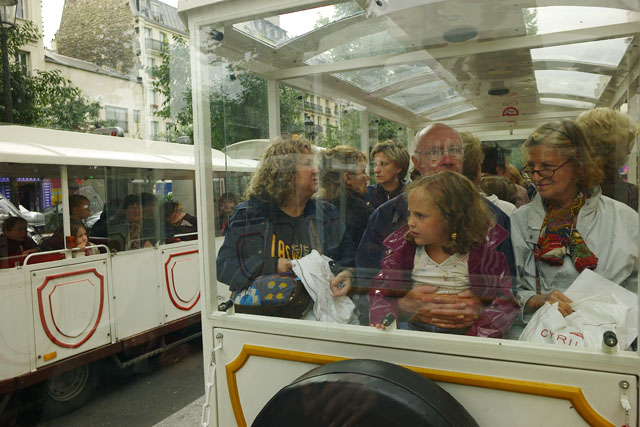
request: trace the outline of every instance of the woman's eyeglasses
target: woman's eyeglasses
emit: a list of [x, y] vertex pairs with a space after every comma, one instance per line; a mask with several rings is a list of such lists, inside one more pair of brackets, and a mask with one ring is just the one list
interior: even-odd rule
[[566, 160], [566, 161], [557, 167], [556, 168], [542, 169], [537, 170], [529, 168], [525, 168], [521, 171], [529, 175], [532, 179], [535, 173], [536, 173], [542, 178], [552, 178], [555, 173], [555, 172], [561, 168], [569, 162], [569, 160]]

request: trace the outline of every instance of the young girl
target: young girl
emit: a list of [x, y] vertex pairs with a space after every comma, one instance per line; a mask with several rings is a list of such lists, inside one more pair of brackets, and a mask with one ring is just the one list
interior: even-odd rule
[[[408, 188], [408, 225], [396, 231], [385, 239], [384, 244], [388, 249], [387, 254], [381, 263], [381, 270], [372, 282], [370, 318], [372, 325], [382, 329], [382, 318], [391, 312], [397, 318], [400, 307], [399, 327], [415, 330], [495, 337], [505, 337], [519, 310], [519, 306], [512, 293], [512, 286], [506, 257], [495, 249], [508, 235], [507, 230], [495, 224], [491, 212], [471, 181], [459, 174], [451, 171], [445, 171], [416, 180]], [[424, 314], [433, 298], [442, 298], [433, 294], [458, 294], [462, 297], [481, 298], [486, 308], [467, 328], [457, 329], [446, 327], [446, 322]]]
[[89, 242], [87, 230], [82, 222], [72, 219], [70, 224], [71, 228], [71, 234], [75, 239], [75, 248], [79, 249], [81, 250], [75, 251], [72, 253], [73, 258], [88, 255], [93, 255], [95, 252], [95, 248], [91, 248], [91, 244]]

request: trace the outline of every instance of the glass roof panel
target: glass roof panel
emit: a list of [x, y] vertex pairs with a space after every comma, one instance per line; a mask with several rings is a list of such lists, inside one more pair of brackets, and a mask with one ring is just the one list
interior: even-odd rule
[[416, 86], [391, 95], [383, 99], [409, 110], [416, 114], [419, 114], [446, 105], [446, 104], [463, 100], [463, 99], [456, 91], [452, 89], [443, 81], [435, 81]]
[[569, 6], [548, 6], [544, 7], [532, 8], [523, 9], [526, 30], [528, 35], [543, 34], [580, 29], [631, 22], [636, 22], [640, 17], [640, 13], [626, 10], [607, 7]]
[[629, 44], [631, 43], [633, 37], [611, 39], [586, 42], [532, 49], [530, 50], [533, 61], [566, 61], [575, 62], [612, 67], [617, 67], [625, 53]]
[[432, 69], [424, 63], [417, 63], [415, 64], [410, 64], [386, 67], [379, 67], [354, 71], [331, 74], [334, 76], [357, 86], [362, 89], [370, 92], [420, 75], [426, 75], [432, 73]]
[[329, 63], [361, 58], [366, 58], [374, 56], [390, 54], [398, 54], [406, 52], [407, 50], [390, 31], [385, 30], [376, 33], [361, 37], [355, 40], [351, 40], [312, 57], [304, 62], [310, 65], [315, 65], [325, 63]]
[[338, 21], [364, 12], [354, 1], [350, 2], [304, 10], [276, 16], [268, 17], [239, 23], [232, 25], [235, 29], [251, 36], [263, 42], [273, 46], [278, 46], [286, 42], [311, 32], [317, 29]]
[[535, 74], [538, 91], [541, 94], [550, 93], [571, 95], [595, 99], [599, 99], [611, 78], [610, 76], [575, 71], [555, 70], [535, 70]]
[[588, 102], [575, 100], [571, 99], [555, 98], [546, 98], [542, 97], [544, 98], [540, 98], [540, 103], [550, 105], [556, 105], [560, 106], [567, 107], [582, 109], [592, 109], [595, 105], [595, 103]]
[[452, 117], [469, 111], [477, 110], [477, 108], [470, 104], [461, 104], [449, 108], [438, 111], [432, 114], [427, 115], [427, 118], [431, 120], [440, 120], [446, 118]]

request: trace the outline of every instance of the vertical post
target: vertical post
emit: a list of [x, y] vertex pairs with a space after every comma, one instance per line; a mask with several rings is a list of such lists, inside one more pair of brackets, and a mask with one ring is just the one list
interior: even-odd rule
[[11, 87], [9, 63], [8, 40], [8, 28], [0, 28], [0, 41], [2, 52], [2, 73], [4, 92], [4, 107], [3, 121], [9, 123], [13, 123], [13, 121], [11, 91]]
[[269, 79], [267, 80], [268, 112], [269, 134], [270, 139], [280, 136], [281, 132], [280, 113], [279, 83], [279, 80]]
[[[66, 247], [66, 236], [71, 235], [70, 224], [70, 213], [69, 196], [68, 175], [67, 166], [63, 164], [60, 168], [60, 172], [62, 195], [63, 217], [63, 242], [65, 249], [71, 249]], [[65, 258], [71, 258], [71, 253], [67, 251], [65, 254]]]
[[[360, 111], [360, 149], [368, 158], [370, 149], [369, 144], [369, 115], [368, 111]], [[369, 161], [367, 161], [367, 165], [366, 170], [369, 174]]]

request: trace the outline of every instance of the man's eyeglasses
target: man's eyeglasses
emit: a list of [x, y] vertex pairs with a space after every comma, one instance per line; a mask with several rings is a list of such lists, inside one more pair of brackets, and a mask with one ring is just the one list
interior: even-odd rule
[[561, 168], [569, 162], [569, 160], [566, 160], [565, 162], [558, 166], [559, 167], [554, 168], [535, 170], [528, 167], [523, 169], [522, 172], [526, 173], [527, 174], [532, 178], [533, 178], [535, 173], [536, 173], [542, 178], [552, 178], [555, 173], [555, 172]]
[[456, 159], [461, 159], [463, 156], [463, 151], [462, 147], [457, 146], [453, 146], [445, 150], [438, 148], [431, 149], [425, 152], [416, 152], [417, 154], [421, 154], [427, 156], [433, 161], [438, 160], [444, 157], [445, 153], [448, 153], [449, 157]]

